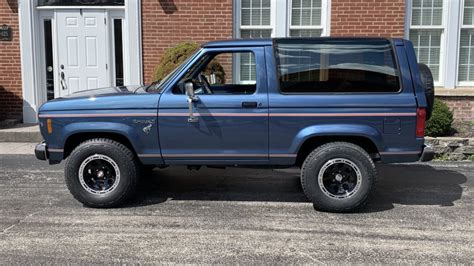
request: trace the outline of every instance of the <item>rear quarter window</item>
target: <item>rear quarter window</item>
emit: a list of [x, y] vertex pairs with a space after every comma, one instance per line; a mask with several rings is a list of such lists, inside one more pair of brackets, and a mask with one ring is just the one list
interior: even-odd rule
[[395, 61], [391, 41], [384, 39], [316, 39], [275, 39], [275, 51], [280, 89], [281, 93], [298, 93], [302, 94], [321, 93], [395, 93], [400, 91], [400, 86], [397, 65]]

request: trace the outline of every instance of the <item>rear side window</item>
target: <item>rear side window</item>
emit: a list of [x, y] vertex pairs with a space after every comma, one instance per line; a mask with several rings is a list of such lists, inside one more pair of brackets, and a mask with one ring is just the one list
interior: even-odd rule
[[281, 93], [377, 93], [398, 92], [400, 88], [398, 73], [390, 41], [385, 39], [279, 39], [275, 40], [275, 51]]

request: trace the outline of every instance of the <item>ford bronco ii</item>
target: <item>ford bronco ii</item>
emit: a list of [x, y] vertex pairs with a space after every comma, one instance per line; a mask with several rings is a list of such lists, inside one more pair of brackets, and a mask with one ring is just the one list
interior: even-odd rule
[[412, 42], [401, 39], [367, 38], [281, 38], [220, 41], [205, 44], [165, 78], [146, 86], [127, 86], [80, 91], [45, 103], [39, 110], [39, 123], [44, 142], [36, 146], [35, 153], [37, 158], [55, 165], [65, 158], [65, 177], [68, 188], [74, 197], [85, 205], [93, 207], [111, 207], [119, 205], [133, 194], [141, 168], [186, 165], [192, 169], [207, 166], [266, 167], [270, 168], [299, 167], [301, 171], [301, 182], [304, 192], [317, 210], [337, 212], [352, 211], [363, 206], [374, 189], [377, 175], [374, 163], [391, 163], [425, 161], [433, 159], [433, 149], [424, 145], [425, 120], [430, 116], [434, 95], [432, 74], [426, 65], [418, 64]]

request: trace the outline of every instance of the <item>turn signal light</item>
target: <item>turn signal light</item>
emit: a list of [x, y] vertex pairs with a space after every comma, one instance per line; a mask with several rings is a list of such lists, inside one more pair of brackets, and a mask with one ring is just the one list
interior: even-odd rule
[[417, 108], [416, 125], [416, 137], [419, 138], [423, 138], [425, 133], [426, 115], [426, 109], [424, 108]]
[[52, 119], [47, 119], [47, 130], [48, 134], [52, 134], [53, 130], [52, 123]]

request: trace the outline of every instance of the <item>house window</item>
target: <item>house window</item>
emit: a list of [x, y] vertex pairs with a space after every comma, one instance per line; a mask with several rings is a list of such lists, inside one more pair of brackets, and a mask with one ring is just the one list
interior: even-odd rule
[[256, 69], [255, 56], [251, 53], [241, 53], [243, 54], [239, 54], [240, 58], [240, 79], [242, 83], [253, 83], [256, 79]]
[[406, 26], [406, 37], [410, 39], [413, 43], [419, 62], [427, 64], [432, 71], [436, 87], [453, 88], [460, 86], [474, 87], [474, 0], [461, 0], [457, 1], [447, 0], [406, 0], [407, 7]]
[[328, 36], [329, 32], [327, 27], [328, 23], [327, 18], [328, 8], [328, 0], [291, 0], [287, 1], [273, 0], [236, 0], [237, 17], [238, 19], [237, 26], [238, 37], [245, 38], [257, 38], [280, 37], [311, 37]]
[[41, 6], [71, 6], [88, 5], [109, 6], [121, 5], [122, 7], [124, 4], [124, 0], [39, 0], [38, 5]]
[[[290, 0], [286, 1], [274, 0], [235, 0], [235, 17], [234, 26], [236, 38], [259, 38], [282, 37], [316, 37], [329, 35], [327, 16], [329, 7], [328, 0]], [[234, 61], [241, 66], [235, 69], [241, 69], [235, 76], [239, 78], [241, 83], [251, 83], [255, 77], [249, 74], [255, 66], [254, 58], [251, 56], [242, 56]]]
[[322, 0], [291, 0], [291, 15], [289, 31], [289, 36], [294, 37], [317, 37], [321, 36], [323, 30], [322, 27]]
[[458, 82], [474, 82], [474, 0], [465, 0], [464, 4], [462, 20], [460, 32], [459, 56], [458, 69]]
[[443, 24], [443, 0], [412, 0], [412, 4], [410, 25], [409, 38], [413, 43], [419, 62], [426, 64], [431, 69], [435, 82], [440, 82], [440, 76], [442, 52], [442, 41], [445, 28]]
[[[268, 38], [272, 36], [271, 15], [271, 0], [241, 0], [240, 37], [243, 38]], [[250, 83], [255, 81], [255, 75], [252, 75], [252, 69], [255, 69], [255, 61], [253, 56], [247, 55], [238, 55], [236, 62], [240, 62], [240, 72], [238, 76], [240, 77], [240, 83]]]
[[271, 21], [271, 4], [270, 0], [241, 0], [241, 19], [240, 34], [242, 38], [259, 38], [270, 37], [272, 32]]

